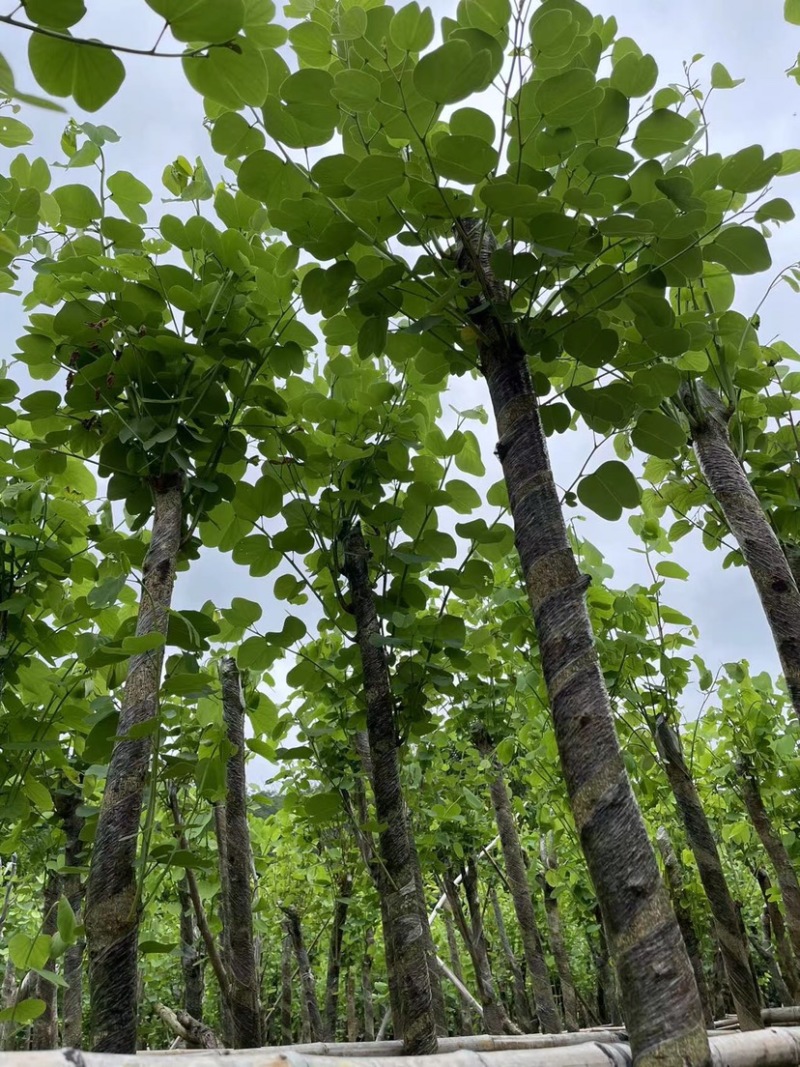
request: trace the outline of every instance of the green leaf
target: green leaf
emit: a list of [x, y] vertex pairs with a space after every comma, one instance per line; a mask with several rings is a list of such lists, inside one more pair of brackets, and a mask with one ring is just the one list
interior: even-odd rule
[[381, 85], [377, 78], [364, 70], [346, 69], [335, 74], [332, 96], [347, 108], [355, 112], [365, 112], [374, 107], [380, 96]]
[[738, 192], [750, 193], [763, 189], [775, 175], [780, 172], [783, 160], [780, 153], [776, 153], [765, 159], [763, 149], [760, 145], [752, 145], [736, 153], [725, 162], [718, 174], [718, 183], [725, 188]]
[[711, 84], [712, 88], [723, 89], [729, 89], [734, 88], [744, 82], [745, 78], [733, 79], [723, 64], [717, 62], [713, 64], [711, 71]]
[[476, 182], [494, 170], [498, 162], [498, 152], [481, 138], [468, 135], [445, 135], [436, 142], [434, 161], [434, 165], [439, 174], [443, 177], [465, 183]]
[[0, 145], [7, 147], [15, 147], [30, 143], [33, 136], [32, 130], [26, 125], [20, 121], [4, 114], [0, 114]]
[[435, 29], [433, 15], [429, 8], [421, 9], [416, 0], [411, 2], [396, 12], [392, 17], [389, 28], [389, 34], [392, 41], [398, 48], [411, 52], [420, 52], [428, 46], [433, 38]]
[[784, 18], [790, 23], [796, 25], [800, 25], [800, 0], [784, 0]]
[[40, 969], [45, 966], [50, 956], [51, 937], [47, 935], [42, 935], [32, 938], [22, 932], [16, 932], [8, 941], [8, 955], [16, 967], [21, 970], [34, 969]]
[[686, 442], [685, 432], [677, 422], [659, 411], [647, 411], [640, 416], [631, 434], [631, 439], [634, 446], [649, 454], [663, 458], [670, 458], [679, 452]]
[[405, 180], [405, 169], [403, 160], [399, 157], [374, 155], [364, 158], [347, 176], [347, 182], [361, 198], [372, 201], [381, 199], [400, 187]]
[[242, 0], [227, 0], [223, 3], [218, 0], [146, 0], [147, 5], [167, 21], [174, 37], [179, 41], [201, 43], [216, 43], [228, 41], [235, 37], [242, 28], [244, 21], [244, 5]]
[[614, 65], [610, 80], [611, 86], [630, 98], [646, 96], [655, 86], [658, 75], [658, 68], [655, 60], [651, 54], [639, 56], [632, 52], [628, 52]]
[[607, 520], [618, 520], [622, 514], [623, 509], [632, 509], [639, 505], [641, 491], [637, 479], [627, 466], [618, 460], [604, 462], [597, 470], [580, 481], [577, 488], [577, 496], [583, 504]]
[[639, 124], [633, 143], [634, 149], [644, 158], [654, 158], [660, 155], [671, 153], [684, 146], [695, 131], [695, 126], [689, 119], [669, 109], [663, 108], [654, 111]]
[[79, 229], [89, 226], [91, 222], [101, 217], [102, 213], [102, 207], [95, 193], [86, 186], [77, 184], [69, 184], [56, 188], [53, 192], [53, 196], [57, 203], [61, 213], [61, 219], [66, 225]]
[[27, 998], [17, 1003], [0, 1011], [0, 1022], [8, 1023], [29, 1024], [42, 1015], [46, 1009], [45, 1001], [35, 998]]
[[57, 910], [57, 926], [58, 932], [62, 940], [66, 945], [70, 945], [74, 943], [76, 939], [76, 931], [77, 923], [75, 915], [70, 903], [66, 897], [62, 895], [59, 900]]
[[183, 58], [182, 65], [187, 79], [194, 89], [206, 97], [234, 110], [238, 110], [248, 105], [257, 107], [263, 105], [266, 99], [269, 86], [268, 70], [263, 52], [245, 38], [236, 38], [235, 48], [219, 47], [211, 49], [206, 56]]
[[466, 41], [454, 40], [446, 43], [421, 58], [413, 72], [414, 86], [423, 97], [438, 104], [454, 103], [483, 88], [491, 69], [492, 57], [487, 49], [474, 52]]
[[536, 105], [544, 116], [550, 127], [569, 126], [598, 106], [603, 99], [604, 90], [597, 85], [595, 78], [591, 71], [576, 68], [547, 79], [539, 85], [535, 98]]
[[689, 576], [689, 572], [679, 564], [673, 561], [661, 561], [655, 566], [656, 573], [665, 578], [674, 578], [680, 580], [686, 580]]
[[703, 254], [705, 259], [720, 263], [734, 274], [753, 274], [769, 269], [772, 263], [766, 240], [761, 233], [751, 227], [732, 225], [720, 232], [713, 242], [703, 247]]
[[619, 337], [614, 330], [603, 328], [597, 318], [590, 316], [580, 320], [566, 329], [564, 336], [564, 350], [579, 362], [589, 367], [598, 368], [608, 363], [615, 356], [619, 346]]
[[40, 33], [32, 33], [28, 43], [28, 56], [31, 69], [39, 85], [47, 92], [57, 96], [71, 96], [80, 107], [89, 112], [96, 111], [115, 95], [125, 78], [125, 68], [115, 53], [111, 50], [61, 38], [50, 37]]
[[776, 198], [768, 201], [761, 205], [756, 212], [754, 218], [756, 222], [763, 222], [773, 220], [780, 222], [787, 222], [792, 220], [795, 216], [794, 210], [789, 202], [783, 198]]
[[83, 0], [25, 0], [25, 13], [28, 19], [38, 25], [59, 30], [65, 30], [81, 20], [86, 13], [86, 9]]

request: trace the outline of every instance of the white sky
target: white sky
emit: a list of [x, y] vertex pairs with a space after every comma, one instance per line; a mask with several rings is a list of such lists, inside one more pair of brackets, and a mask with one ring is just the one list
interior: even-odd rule
[[[768, 152], [800, 146], [800, 87], [784, 74], [800, 50], [800, 29], [784, 23], [780, 0], [597, 0], [589, 8], [617, 18], [621, 34], [634, 37], [644, 51], [654, 53], [660, 72], [659, 85], [682, 80], [682, 63], [698, 52], [706, 54], [695, 73], [707, 81], [713, 61], [723, 62], [733, 77], [747, 79], [737, 90], [713, 93], [709, 106], [712, 149], [728, 153], [757, 142]], [[162, 169], [178, 155], [204, 158], [213, 176], [220, 173], [202, 123], [202, 102], [185, 81], [178, 60], [124, 57], [128, 77], [117, 96], [98, 113], [82, 117], [114, 127], [123, 139], [109, 150], [109, 170], [129, 169], [154, 190], [153, 216], [158, 212]], [[747, 657], [754, 669], [778, 670], [776, 653], [750, 580], [745, 570], [722, 570], [723, 553], [708, 553], [695, 537], [679, 543], [674, 557], [691, 572], [688, 583], [669, 582], [664, 600], [688, 614], [701, 628], [700, 651], [713, 671], [722, 662]], [[191, 573], [180, 577], [176, 593], [178, 607], [197, 607], [208, 598], [225, 607], [235, 594], [259, 601], [265, 606], [264, 627], [272, 629], [286, 607], [271, 600], [273, 576], [254, 580], [228, 557], [213, 553], [193, 565]], [[79, 32], [128, 45], [150, 47], [161, 23], [142, 0], [88, 0], [90, 15]], [[612, 525], [590, 515], [581, 530], [615, 566], [617, 587], [650, 580], [643, 559], [629, 550], [637, 544], [624, 519]], [[779, 336], [800, 349], [797, 298], [781, 284], [762, 310], [762, 341]], [[25, 106], [19, 116], [36, 131], [34, 145], [24, 150], [29, 156], [42, 155], [50, 163], [60, 159], [59, 138], [67, 117]], [[587, 437], [573, 433], [550, 439], [558, 482], [568, 485], [587, 455]], [[0, 51], [12, 65], [19, 88], [37, 92], [26, 63], [27, 34], [7, 26], [0, 26]], [[5, 351], [12, 352], [24, 320], [15, 298], [0, 296], [0, 337]], [[783, 227], [770, 244], [775, 271], [798, 258], [797, 222]], [[740, 283], [736, 306], [745, 314], [751, 314], [773, 276], [764, 274]], [[484, 383], [469, 380], [456, 383], [454, 405], [463, 408], [487, 402]], [[800, 180], [796, 177], [775, 182], [775, 192], [800, 206]], [[499, 476], [492, 430], [484, 435], [484, 459], [492, 482]], [[431, 0], [436, 18], [453, 13], [456, 0]], [[91, 181], [90, 171], [56, 172], [56, 181]], [[0, 147], [0, 173], [16, 153]], [[16, 5], [10, 0], [4, 8], [10, 13]], [[597, 464], [610, 456], [599, 454]]]

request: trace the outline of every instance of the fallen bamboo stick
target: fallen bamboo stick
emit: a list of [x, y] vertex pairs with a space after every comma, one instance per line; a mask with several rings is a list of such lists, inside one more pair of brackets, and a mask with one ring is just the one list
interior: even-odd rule
[[[633, 1067], [631, 1049], [614, 1035], [613, 1051], [596, 1039], [577, 1044], [534, 1048], [519, 1048], [519, 1037], [488, 1037], [480, 1039], [492, 1043], [503, 1042], [502, 1050], [484, 1051], [463, 1048], [433, 1055], [404, 1057], [404, 1067], [608, 1067], [611, 1061], [618, 1067]], [[715, 1035], [710, 1038], [712, 1067], [800, 1067], [800, 1027]], [[223, 1067], [346, 1067], [348, 1060], [339, 1056], [311, 1055], [295, 1047], [284, 1051], [265, 1050], [236, 1051], [226, 1055], [223, 1050], [184, 1054], [184, 1065], [193, 1062], [194, 1056], [206, 1067], [211, 1057]], [[0, 1067], [137, 1067], [137, 1056], [89, 1053], [69, 1049], [44, 1051], [0, 1053]], [[361, 1067], [393, 1067], [397, 1057], [381, 1055], [361, 1058]], [[146, 1057], [151, 1067], [175, 1067], [175, 1054], [164, 1053]], [[538, 1037], [571, 1038], [577, 1035], [533, 1035]], [[454, 1039], [441, 1039], [445, 1046]]]

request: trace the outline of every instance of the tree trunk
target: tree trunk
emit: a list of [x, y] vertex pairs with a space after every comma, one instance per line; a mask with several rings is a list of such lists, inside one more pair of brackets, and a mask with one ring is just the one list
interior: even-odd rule
[[495, 918], [499, 939], [512, 977], [514, 1012], [516, 1021], [524, 1033], [533, 1033], [533, 1023], [525, 985], [525, 977], [511, 946], [497, 893], [495, 887], [491, 886], [489, 890], [489, 894]]
[[507, 880], [522, 938], [524, 953], [533, 992], [536, 1013], [543, 1031], [552, 1033], [561, 1032], [562, 1025], [554, 998], [535, 915], [525, 859], [502, 768], [493, 751], [493, 742], [483, 727], [476, 727], [473, 739], [481, 755], [491, 762], [490, 781], [490, 793], [504, 858]]
[[369, 744], [377, 817], [383, 828], [379, 834], [380, 856], [385, 874], [381, 880], [391, 934], [393, 961], [402, 995], [404, 1049], [409, 1056], [436, 1052], [436, 1029], [423, 926], [428, 918], [420, 913], [410, 836], [401, 784], [394, 702], [387, 661], [380, 641], [381, 631], [368, 569], [368, 552], [359, 523], [354, 523], [347, 531], [344, 548], [344, 572], [348, 580], [362, 668]]
[[613, 970], [610, 964], [610, 954], [601, 911], [597, 905], [595, 911], [595, 918], [598, 928], [596, 943], [590, 942], [591, 949], [598, 980], [597, 993], [598, 1012], [601, 1023], [620, 1024], [621, 1018], [617, 986]]
[[358, 1028], [356, 1006], [355, 983], [355, 975], [352, 969], [348, 967], [346, 974], [345, 989], [346, 987], [346, 1033], [348, 1042], [356, 1042], [358, 1035]]
[[297, 966], [299, 970], [303, 995], [301, 1004], [305, 1003], [310, 1031], [312, 1041], [323, 1041], [323, 1025], [316, 994], [315, 982], [303, 936], [298, 914], [294, 909], [283, 907], [288, 923], [288, 928], [292, 942]]
[[[0, 1010], [10, 1009], [15, 1004], [17, 990], [15, 966], [9, 955], [7, 959], [0, 988]], [[0, 1051], [13, 1051], [14, 1047], [17, 1024], [10, 1022], [0, 1023]]]
[[[216, 904], [221, 925], [221, 929], [216, 946], [217, 955], [225, 975], [224, 983], [220, 983], [220, 988], [225, 991], [220, 1004], [220, 1030], [224, 1048], [231, 1048], [236, 1040], [233, 1021], [229, 979], [231, 950], [229, 938], [231, 923], [228, 908], [231, 894], [228, 879], [229, 872], [227, 815], [224, 801], [213, 804], [214, 823], [217, 848], [217, 859], [220, 889]], [[187, 877], [191, 876], [191, 872], [187, 872]]]
[[775, 870], [785, 913], [786, 926], [796, 961], [800, 961], [800, 883], [781, 836], [775, 829], [764, 804], [759, 785], [751, 764], [746, 758], [740, 757], [737, 765], [738, 779], [745, 804], [752, 823]]
[[692, 1067], [709, 1061], [708, 1040], [692, 970], [659, 873], [655, 857], [624, 766], [586, 607], [585, 590], [589, 580], [579, 572], [569, 541], [526, 357], [512, 326], [503, 322], [495, 306], [508, 307], [508, 294], [492, 275], [482, 219], [458, 221], [467, 268], [477, 273], [483, 298], [471, 317], [480, 332], [478, 343], [481, 369], [488, 385], [499, 434], [498, 452], [507, 485], [517, 547], [538, 636], [542, 666], [568, 795], [591, 877], [600, 903], [622, 990], [625, 1017], [635, 1056], [642, 1065], [657, 1055], [661, 1065]]
[[475, 973], [477, 990], [483, 1011], [485, 1033], [494, 1034], [513, 1032], [513, 1028], [496, 993], [490, 965], [477, 893], [477, 872], [474, 862], [471, 858], [462, 874], [462, 881], [467, 899], [470, 921], [468, 926], [461, 904], [457, 888], [451, 876], [447, 873], [444, 883], [449, 905], [461, 936], [468, 948]]
[[684, 827], [689, 845], [694, 855], [714, 920], [726, 971], [741, 1030], [762, 1028], [759, 994], [751, 971], [747, 941], [741, 935], [738, 915], [724, 876], [714, 836], [705, 814], [694, 782], [684, 759], [678, 736], [663, 716], [659, 716], [655, 729], [657, 745]]
[[[445, 1004], [440, 970], [437, 964], [437, 953], [428, 919], [427, 904], [421, 867], [413, 833], [410, 829], [409, 837], [411, 853], [411, 860], [414, 870], [417, 893], [417, 904], [420, 912], [422, 933], [431, 993], [432, 1008], [436, 1025], [437, 1036], [447, 1036]], [[411, 827], [410, 815], [406, 805], [406, 815], [409, 828]]]
[[[137, 1007], [137, 949], [141, 906], [136, 863], [140, 818], [151, 753], [151, 731], [144, 728], [158, 719], [160, 682], [165, 649], [163, 644], [130, 657], [116, 740], [111, 758], [93, 845], [87, 888], [85, 924], [88, 946], [91, 1017], [95, 1052], [134, 1053], [136, 1049]], [[155, 507], [150, 545], [144, 561], [136, 637], [158, 634], [166, 637], [182, 523], [182, 492], [178, 474], [151, 480]]]
[[183, 1005], [186, 1013], [199, 1022], [202, 1022], [204, 989], [203, 957], [197, 946], [198, 937], [187, 878], [185, 873], [178, 883], [178, 892], [180, 912], [181, 967], [183, 978]]
[[683, 871], [666, 829], [662, 826], [657, 832], [657, 842], [665, 868], [666, 884], [681, 931], [695, 976], [708, 1028], [713, 1027], [714, 1014], [705, 973], [699, 939], [685, 895]]
[[720, 396], [699, 381], [682, 386], [681, 399], [690, 417], [693, 445], [700, 469], [741, 551], [756, 588], [773, 637], [796, 717], [800, 720], [800, 593], [785, 553], [739, 460], [731, 447], [727, 424], [731, 413], [725, 409]]
[[[452, 971], [459, 982], [464, 986], [464, 978], [453, 919], [453, 911], [447, 903], [441, 911], [445, 925], [450, 960]], [[471, 1013], [465, 1008], [462, 998], [459, 996], [458, 1007], [459, 1035], [472, 1035]]]
[[787, 1007], [793, 1005], [794, 1000], [784, 979], [773, 951], [770, 936], [771, 931], [768, 912], [765, 907], [762, 913], [761, 921], [762, 929], [762, 938], [752, 933], [750, 937], [751, 944], [766, 966], [776, 995], [781, 1006]]
[[234, 1048], [258, 1048], [261, 1044], [260, 978], [257, 968], [252, 918], [253, 900], [251, 880], [252, 855], [247, 817], [247, 794], [244, 729], [245, 707], [240, 677], [235, 661], [226, 656], [221, 660], [219, 671], [222, 693], [222, 705], [228, 740], [235, 750], [227, 760], [225, 814], [227, 834], [226, 876], [222, 881], [225, 915], [230, 925], [225, 939], [229, 950], [226, 968], [229, 977], [231, 1017]]
[[[32, 1024], [30, 1045], [31, 1051], [59, 1048], [57, 998], [57, 986], [41, 975], [37, 975], [34, 984], [33, 996], [44, 1002], [45, 1009]], [[43, 892], [43, 921], [41, 927], [42, 934], [53, 936], [57, 930], [57, 909], [59, 897], [59, 876], [54, 870], [46, 870]], [[55, 971], [57, 961], [50, 959], [44, 968], [48, 971]]]
[[[70, 905], [78, 923], [80, 923], [83, 903], [83, 890], [80, 873], [76, 870], [84, 864], [84, 843], [79, 839], [84, 820], [77, 814], [81, 800], [80, 789], [64, 780], [62, 787], [55, 795], [55, 808], [65, 835], [65, 871], [62, 875], [62, 891]], [[63, 976], [68, 986], [63, 990], [62, 1009], [62, 1031], [61, 1042], [64, 1047], [81, 1048], [83, 1039], [83, 956], [86, 942], [81, 938], [66, 949], [63, 959]]]
[[281, 1030], [281, 1042], [287, 1046], [293, 1043], [292, 989], [293, 971], [292, 965], [293, 953], [292, 939], [286, 924], [286, 931], [282, 941], [281, 970], [281, 997], [280, 1008]]
[[352, 876], [348, 873], [343, 878], [337, 890], [330, 940], [326, 985], [324, 1031], [324, 1041], [335, 1042], [338, 1003], [342, 945], [343, 934], [352, 890]]
[[781, 972], [792, 997], [792, 1003], [800, 1003], [800, 981], [795, 958], [792, 952], [786, 932], [783, 916], [776, 901], [772, 899], [770, 878], [765, 869], [759, 868], [755, 872], [763, 897], [771, 935], [771, 939], [774, 943]]
[[364, 1024], [364, 1041], [373, 1041], [375, 1036], [373, 991], [372, 978], [372, 955], [374, 943], [374, 936], [371, 930], [367, 930], [365, 937], [365, 949], [362, 961], [362, 1000]]
[[562, 998], [564, 1021], [567, 1031], [578, 1031], [578, 1008], [576, 991], [563, 934], [558, 901], [552, 887], [547, 880], [547, 870], [555, 871], [559, 867], [552, 842], [548, 845], [545, 835], [541, 840], [541, 858], [543, 868], [541, 882], [550, 939], [550, 946], [559, 976]]

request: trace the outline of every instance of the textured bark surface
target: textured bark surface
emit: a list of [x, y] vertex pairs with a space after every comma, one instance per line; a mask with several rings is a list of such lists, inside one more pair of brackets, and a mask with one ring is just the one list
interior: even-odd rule
[[793, 1004], [794, 1000], [784, 979], [771, 944], [770, 937], [771, 932], [768, 914], [765, 908], [761, 918], [762, 938], [751, 933], [750, 938], [751, 944], [768, 971], [773, 986], [774, 992], [782, 1006], [789, 1006]]
[[228, 656], [221, 660], [219, 671], [222, 694], [222, 707], [228, 740], [235, 749], [227, 761], [225, 811], [227, 843], [225, 860], [227, 871], [222, 883], [225, 915], [229, 925], [225, 940], [229, 955], [225, 962], [229, 980], [231, 1020], [234, 1048], [255, 1048], [261, 1045], [260, 979], [257, 967], [252, 918], [253, 898], [251, 879], [252, 856], [247, 815], [247, 793], [244, 732], [245, 706], [240, 677], [235, 661]]
[[354, 524], [347, 530], [344, 546], [344, 573], [348, 580], [362, 669], [367, 719], [367, 726], [377, 818], [383, 827], [379, 836], [380, 856], [384, 870], [380, 888], [391, 932], [392, 960], [400, 991], [403, 1016], [403, 1038], [408, 1054], [429, 1054], [436, 1051], [436, 1029], [423, 926], [428, 920], [420, 913], [416, 878], [405, 806], [401, 785], [394, 703], [388, 667], [383, 647], [379, 644], [381, 633], [368, 566], [368, 551], [359, 524]]
[[558, 900], [546, 876], [548, 870], [556, 871], [558, 867], [557, 857], [551, 843], [543, 836], [541, 842], [541, 859], [543, 869], [541, 879], [551, 949], [559, 976], [561, 989], [564, 1024], [568, 1031], [578, 1030], [578, 1007], [576, 990], [563, 934]]
[[291, 1044], [293, 1037], [292, 1001], [293, 957], [293, 949], [291, 936], [285, 924], [285, 932], [282, 942], [281, 971], [281, 994], [280, 1005], [281, 1039], [284, 1044]]
[[509, 1019], [497, 994], [491, 970], [477, 889], [477, 871], [474, 860], [470, 859], [462, 873], [462, 881], [469, 912], [469, 923], [465, 917], [455, 882], [449, 874], [445, 876], [444, 884], [449, 906], [460, 934], [468, 948], [473, 966], [479, 998], [483, 1012], [484, 1029], [490, 1034], [514, 1033], [516, 1029]]
[[[61, 1044], [66, 1047], [81, 1048], [83, 1039], [83, 958], [85, 947], [85, 940], [81, 938], [66, 949], [63, 959], [63, 976], [68, 986], [63, 991]], [[62, 789], [56, 792], [54, 799], [55, 808], [65, 835], [65, 867], [78, 868], [84, 864], [84, 843], [79, 839], [84, 820], [77, 814], [81, 800], [80, 789], [65, 781]], [[76, 918], [80, 923], [83, 904], [83, 889], [80, 873], [67, 873], [62, 876], [62, 891], [69, 903]]]
[[688, 842], [695, 859], [714, 920], [728, 982], [742, 1031], [762, 1027], [759, 993], [752, 974], [747, 943], [741, 932], [738, 914], [726, 882], [714, 836], [704, 811], [694, 782], [684, 759], [679, 739], [664, 717], [660, 715], [656, 727], [656, 738], [660, 755], [681, 817]]
[[590, 946], [598, 980], [597, 991], [598, 1012], [601, 1024], [606, 1023], [620, 1025], [621, 1015], [617, 985], [611, 963], [609, 947], [603, 923], [602, 913], [598, 905], [595, 909], [595, 917], [598, 929], [596, 939], [590, 939]]
[[187, 878], [185, 874], [178, 883], [178, 892], [180, 912], [181, 967], [183, 978], [183, 1005], [186, 1013], [199, 1022], [202, 1022], [204, 987], [203, 955], [198, 948], [199, 937], [196, 925]]
[[718, 395], [700, 382], [693, 382], [696, 396], [688, 385], [682, 388], [681, 398], [690, 416], [694, 450], [703, 476], [738, 544], [755, 585], [774, 640], [796, 716], [800, 720], [800, 592], [785, 553], [743, 468], [731, 446], [727, 424], [729, 415]]
[[317, 1041], [322, 1040], [323, 1024], [316, 993], [316, 986], [302, 932], [299, 916], [294, 909], [284, 907], [283, 910], [286, 917], [288, 932], [291, 938], [297, 966], [299, 970], [302, 990], [301, 1006], [302, 1014], [307, 1018], [312, 1040]]
[[737, 765], [738, 779], [745, 804], [752, 823], [765, 850], [774, 868], [785, 912], [786, 927], [796, 960], [800, 960], [800, 882], [780, 834], [773, 826], [762, 797], [758, 781], [749, 762], [741, 757]]
[[355, 979], [355, 975], [352, 969], [348, 968], [346, 975], [345, 985], [346, 991], [346, 1033], [348, 1042], [356, 1042], [358, 1034], [358, 1028], [356, 1002]]
[[374, 1041], [375, 1029], [372, 972], [372, 962], [374, 947], [374, 936], [371, 930], [367, 930], [365, 938], [365, 948], [362, 960], [361, 980], [362, 994], [363, 1024], [364, 1041]]
[[522, 938], [524, 953], [534, 997], [535, 1009], [543, 1032], [557, 1033], [563, 1029], [553, 994], [534, 910], [526, 863], [501, 764], [494, 755], [492, 740], [483, 728], [474, 730], [473, 739], [480, 753], [491, 762], [490, 794], [502, 848], [507, 880]]
[[692, 918], [685, 891], [683, 870], [666, 829], [662, 826], [657, 832], [657, 843], [665, 867], [665, 880], [695, 976], [707, 1026], [712, 1028], [714, 1020], [713, 1007], [706, 978], [699, 938]]
[[487, 382], [499, 435], [498, 452], [508, 490], [516, 543], [537, 630], [542, 665], [566, 787], [589, 870], [601, 907], [620, 981], [626, 1023], [638, 1063], [689, 1066], [708, 1063], [708, 1042], [693, 974], [622, 759], [585, 602], [586, 579], [579, 571], [569, 540], [528, 365], [512, 326], [502, 323], [493, 305], [508, 306], [508, 295], [486, 266], [481, 220], [471, 218], [469, 228], [459, 223], [467, 268], [476, 273], [487, 305], [471, 316], [479, 330], [480, 367]]
[[342, 943], [352, 887], [352, 877], [348, 872], [339, 884], [336, 897], [330, 937], [325, 997], [324, 1032], [323, 1040], [330, 1041], [335, 1040], [339, 995]]
[[767, 939], [774, 943], [778, 961], [782, 975], [792, 997], [792, 1003], [800, 1003], [800, 977], [798, 973], [797, 962], [787, 936], [783, 915], [776, 901], [771, 898], [771, 881], [766, 870], [760, 867], [756, 872], [756, 877], [764, 899], [765, 913], [768, 924]]
[[499, 939], [512, 979], [514, 1014], [514, 1019], [524, 1033], [533, 1033], [533, 1023], [525, 985], [525, 977], [511, 945], [496, 888], [491, 885], [489, 894]]
[[[45, 1009], [31, 1025], [30, 1046], [32, 1050], [54, 1049], [59, 1046], [57, 998], [57, 985], [37, 974], [32, 995], [44, 1003]], [[41, 932], [45, 935], [53, 936], [57, 930], [57, 908], [60, 891], [59, 877], [55, 871], [47, 870], [44, 884]], [[58, 967], [56, 960], [50, 959], [45, 966], [46, 971], [55, 971]]]
[[[94, 1049], [99, 1052], [133, 1053], [136, 1048], [137, 1004], [137, 950], [140, 910], [137, 888], [136, 855], [144, 789], [150, 767], [151, 733], [131, 739], [127, 736], [133, 727], [140, 727], [157, 718], [164, 645], [130, 658], [120, 713], [118, 736], [111, 757], [93, 847], [87, 887], [85, 922], [88, 950], [91, 1025]], [[136, 635], [166, 634], [174, 583], [175, 565], [181, 539], [182, 499], [180, 479], [176, 476], [153, 481], [154, 511], [151, 540], [144, 562]]]
[[213, 804], [214, 822], [220, 890], [218, 897], [218, 912], [221, 923], [221, 930], [218, 938], [216, 951], [226, 978], [219, 984], [223, 994], [220, 1004], [220, 1032], [225, 1047], [232, 1047], [236, 1041], [232, 1016], [229, 975], [230, 971], [230, 947], [229, 936], [231, 925], [228, 909], [231, 893], [229, 883], [228, 836], [226, 806], [223, 801]]
[[[444, 906], [442, 915], [445, 926], [451, 969], [457, 980], [464, 986], [464, 977], [453, 918], [453, 914], [448, 904]], [[471, 1014], [464, 1005], [463, 999], [459, 997], [458, 1006], [458, 1032], [463, 1035], [468, 1035], [472, 1033]]]
[[410, 831], [409, 835], [411, 858], [415, 878], [417, 902], [419, 913], [430, 986], [432, 1007], [438, 1036], [447, 1036], [447, 1031], [445, 1004], [440, 971], [437, 962], [437, 953], [428, 919], [423, 876], [411, 826], [410, 814], [406, 805], [406, 816]]

